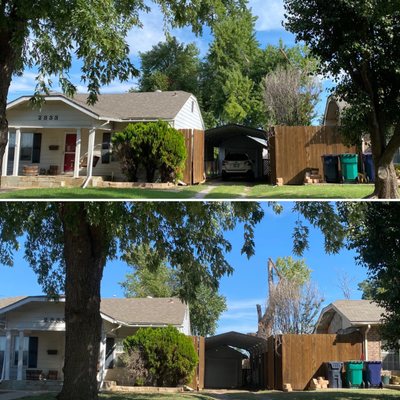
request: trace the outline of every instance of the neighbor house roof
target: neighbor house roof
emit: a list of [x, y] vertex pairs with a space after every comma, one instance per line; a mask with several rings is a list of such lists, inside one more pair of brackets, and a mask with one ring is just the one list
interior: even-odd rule
[[346, 319], [353, 326], [368, 325], [366, 324], [376, 325], [381, 323], [382, 315], [385, 311], [384, 309], [369, 300], [337, 300], [323, 309], [316, 325], [316, 332], [318, 333], [327, 329], [329, 326], [335, 313], [338, 313], [341, 317]]
[[[158, 326], [169, 325], [180, 326], [183, 324], [188, 306], [177, 298], [105, 298], [101, 299], [100, 310], [103, 316], [107, 317], [116, 322], [128, 325], [147, 326]], [[0, 314], [7, 312], [31, 302], [42, 302], [51, 301], [45, 296], [22, 296], [16, 297], [0, 299]], [[65, 302], [65, 297], [61, 296], [60, 301]]]
[[324, 115], [324, 125], [339, 125], [340, 123], [341, 115], [343, 111], [348, 105], [348, 103], [332, 95], [327, 98], [327, 100]]
[[126, 299], [110, 298], [101, 300], [101, 312], [106, 315], [116, 320], [132, 325], [182, 325], [185, 315], [187, 307], [182, 301], [177, 298], [130, 298]]
[[[76, 94], [72, 97], [68, 97], [61, 93], [52, 92], [47, 96], [45, 96], [46, 101], [56, 100], [60, 100], [75, 106], [102, 119], [130, 121], [151, 120], [163, 119], [164, 120], [171, 120], [175, 118], [184, 105], [192, 95], [190, 93], [182, 91], [169, 91], [159, 92], [139, 92], [115, 94], [102, 94], [98, 96], [98, 101], [93, 105], [88, 105], [87, 100], [88, 94]], [[27, 101], [32, 97], [24, 96], [8, 104], [8, 109], [22, 102]]]

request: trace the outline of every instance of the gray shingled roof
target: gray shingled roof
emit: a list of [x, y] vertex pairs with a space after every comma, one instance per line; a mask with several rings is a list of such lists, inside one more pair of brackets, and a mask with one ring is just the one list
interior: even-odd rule
[[385, 310], [374, 303], [368, 300], [339, 300], [332, 303], [334, 307], [350, 321], [354, 325], [361, 323], [374, 323], [379, 324], [381, 319], [381, 315]]
[[179, 326], [183, 323], [186, 310], [186, 305], [176, 298], [132, 298], [126, 299], [110, 298], [101, 300], [101, 312], [114, 319], [128, 324], [147, 325], [175, 325]]
[[[101, 312], [115, 320], [128, 324], [135, 325], [170, 325], [181, 326], [183, 323], [187, 306], [182, 301], [177, 298], [105, 298], [101, 300]], [[30, 296], [19, 296], [16, 297], [0, 299], [0, 310]], [[43, 298], [46, 296], [38, 296]]]
[[17, 302], [27, 297], [28, 296], [15, 296], [17, 297], [4, 298], [0, 299], [0, 309], [1, 309]]
[[136, 120], [173, 119], [178, 113], [192, 94], [182, 91], [167, 91], [165, 92], [140, 92], [116, 94], [105, 94], [99, 95], [98, 100], [95, 105], [91, 106], [87, 105], [87, 94], [77, 94], [70, 100], [104, 118], [120, 119], [125, 120]]

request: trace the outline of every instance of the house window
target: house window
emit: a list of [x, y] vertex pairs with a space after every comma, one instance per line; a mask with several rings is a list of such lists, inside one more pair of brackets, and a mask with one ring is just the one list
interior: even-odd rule
[[[28, 161], [34, 163], [40, 163], [41, 137], [41, 133], [21, 133], [20, 156], [20, 161]], [[16, 133], [10, 133], [9, 140], [9, 146], [8, 161], [14, 161]]]
[[[23, 366], [30, 368], [37, 368], [38, 346], [38, 337], [23, 337]], [[20, 338], [19, 336], [14, 336], [14, 365], [18, 367], [18, 358]]]
[[104, 132], [103, 135], [102, 145], [101, 149], [101, 153], [102, 163], [105, 164], [109, 164], [111, 160], [112, 151], [111, 150], [111, 133], [109, 132]]
[[[385, 370], [400, 370], [400, 351], [398, 350], [391, 349], [387, 350], [382, 347], [381, 351], [382, 364], [382, 368]], [[382, 346], [385, 344], [384, 340], [383, 342], [382, 340]]]
[[[24, 337], [23, 340], [23, 366], [27, 366], [28, 364], [29, 341], [29, 337]], [[15, 336], [14, 341], [14, 365], [18, 367], [18, 360], [19, 348], [20, 338], [19, 336]]]
[[124, 343], [123, 345], [124, 339], [118, 338], [116, 339], [115, 340], [115, 352], [118, 353], [124, 353]]

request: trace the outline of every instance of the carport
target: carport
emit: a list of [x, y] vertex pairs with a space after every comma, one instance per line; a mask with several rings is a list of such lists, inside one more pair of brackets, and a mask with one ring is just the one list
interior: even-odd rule
[[267, 343], [265, 339], [250, 335], [234, 332], [229, 332], [204, 339], [205, 341], [205, 388], [214, 389], [235, 389], [244, 387], [256, 389], [261, 389], [266, 387], [265, 376], [266, 359]]
[[220, 176], [222, 169], [222, 162], [228, 153], [247, 153], [251, 160], [254, 162], [255, 168], [254, 174], [257, 179], [265, 179], [269, 174], [269, 160], [268, 151], [267, 134], [264, 130], [252, 128], [235, 124], [232, 124], [205, 130], [205, 157], [206, 171]]

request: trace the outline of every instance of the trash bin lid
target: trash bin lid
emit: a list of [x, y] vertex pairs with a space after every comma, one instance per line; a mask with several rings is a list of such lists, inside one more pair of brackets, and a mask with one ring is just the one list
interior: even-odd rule
[[333, 369], [341, 369], [343, 365], [343, 364], [344, 363], [335, 361], [331, 361], [327, 363], [330, 368]]

